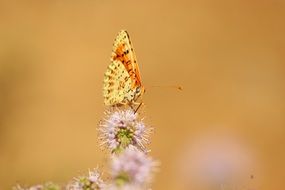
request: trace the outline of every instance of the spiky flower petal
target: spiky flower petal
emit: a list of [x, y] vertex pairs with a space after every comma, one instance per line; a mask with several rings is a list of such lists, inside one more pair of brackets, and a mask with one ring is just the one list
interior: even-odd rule
[[107, 146], [112, 152], [122, 152], [123, 150], [131, 145], [135, 146], [141, 150], [145, 150], [145, 145], [149, 143], [148, 139], [151, 129], [146, 127], [141, 118], [140, 120], [135, 112], [130, 109], [125, 110], [120, 110], [110, 111], [106, 112], [106, 117], [100, 125], [99, 129], [100, 135], [99, 133], [99, 138], [103, 145]]

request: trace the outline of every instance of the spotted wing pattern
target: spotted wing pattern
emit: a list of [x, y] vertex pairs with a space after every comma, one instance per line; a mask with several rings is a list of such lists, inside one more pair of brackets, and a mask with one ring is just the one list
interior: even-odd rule
[[135, 102], [136, 98], [143, 93], [143, 87], [141, 83], [141, 79], [139, 69], [133, 49], [131, 43], [128, 33], [122, 29], [119, 33], [115, 40], [111, 57], [111, 62], [107, 69], [106, 73], [105, 73], [103, 90], [104, 100], [105, 105], [109, 105], [126, 104], [130, 102]]

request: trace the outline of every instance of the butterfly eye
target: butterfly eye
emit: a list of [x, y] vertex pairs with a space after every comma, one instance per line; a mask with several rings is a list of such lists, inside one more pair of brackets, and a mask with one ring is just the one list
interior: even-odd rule
[[136, 89], [136, 93], [140, 93], [141, 89], [142, 88], [138, 87]]

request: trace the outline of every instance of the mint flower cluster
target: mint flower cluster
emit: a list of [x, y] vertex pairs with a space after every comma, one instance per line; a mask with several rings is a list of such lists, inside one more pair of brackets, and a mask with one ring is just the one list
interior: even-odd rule
[[105, 113], [106, 117], [103, 122], [100, 123], [99, 133], [99, 138], [103, 144], [100, 145], [104, 145], [113, 152], [117, 152], [118, 153], [131, 146], [133, 146], [145, 152], [145, 145], [149, 143], [149, 135], [151, 131], [151, 128], [147, 128], [143, 123], [142, 119], [139, 119], [137, 114], [131, 109], [126, 110], [117, 110], [113, 112], [108, 111]]
[[144, 124], [143, 120], [133, 109], [122, 107], [116, 107], [106, 111], [104, 119], [100, 122], [98, 130], [99, 134], [100, 146], [109, 150], [111, 155], [110, 168], [110, 179], [109, 183], [105, 184], [104, 190], [147, 190], [150, 188], [150, 184], [152, 180], [153, 174], [157, 167], [158, 162], [154, 161], [148, 154], [149, 151], [146, 149], [146, 145], [149, 144], [149, 136], [152, 130], [152, 129]]
[[28, 187], [23, 187], [19, 185], [13, 187], [13, 190], [149, 190], [152, 181], [153, 175], [157, 168], [158, 162], [153, 160], [153, 158], [148, 155], [148, 151], [146, 147], [149, 143], [149, 137], [153, 129], [145, 125], [142, 118], [132, 109], [127, 106], [123, 107], [111, 107], [106, 112], [98, 127], [100, 147], [109, 150], [109, 171], [104, 176], [98, 167], [89, 171], [87, 175], [77, 177], [64, 185], [59, 185], [52, 183], [41, 184]]

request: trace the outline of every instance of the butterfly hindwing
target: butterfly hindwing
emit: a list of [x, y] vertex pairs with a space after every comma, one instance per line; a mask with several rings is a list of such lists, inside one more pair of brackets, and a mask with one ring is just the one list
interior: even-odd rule
[[104, 101], [106, 105], [110, 105], [119, 104], [123, 102], [127, 93], [128, 93], [127, 90], [131, 88], [131, 82], [132, 82], [129, 75], [125, 70], [124, 66], [121, 62], [117, 61], [113, 61], [109, 66], [105, 74], [103, 91], [104, 97]]

